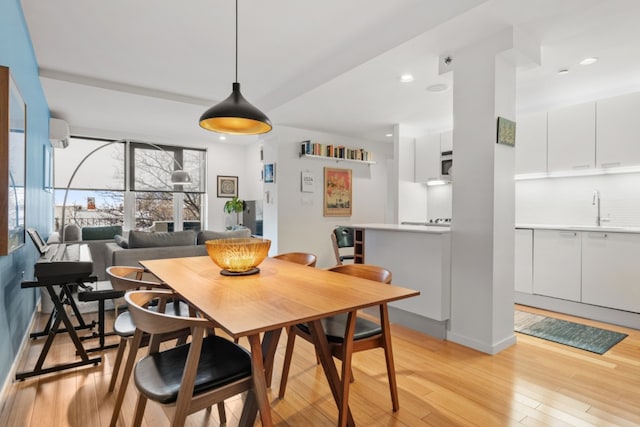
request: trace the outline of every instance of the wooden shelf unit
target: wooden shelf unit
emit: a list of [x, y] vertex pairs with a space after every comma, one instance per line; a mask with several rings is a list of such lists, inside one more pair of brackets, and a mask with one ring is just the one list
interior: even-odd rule
[[354, 228], [354, 264], [365, 264], [365, 251], [364, 247], [365, 231], [363, 228]]

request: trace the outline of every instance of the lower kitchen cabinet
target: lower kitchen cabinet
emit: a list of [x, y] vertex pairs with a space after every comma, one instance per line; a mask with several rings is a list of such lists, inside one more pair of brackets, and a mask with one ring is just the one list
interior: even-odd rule
[[515, 229], [515, 257], [514, 261], [515, 279], [515, 291], [529, 294], [533, 293], [533, 273], [532, 269], [533, 255], [533, 230], [529, 229]]
[[534, 230], [533, 263], [533, 293], [558, 298], [575, 301], [581, 301], [581, 233], [576, 231], [548, 230]]
[[596, 232], [584, 232], [582, 238], [582, 302], [595, 305], [608, 307], [627, 311], [640, 312], [640, 234]]

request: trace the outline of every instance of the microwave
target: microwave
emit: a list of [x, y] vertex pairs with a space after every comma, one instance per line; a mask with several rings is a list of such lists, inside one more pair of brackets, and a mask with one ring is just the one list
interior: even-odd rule
[[440, 169], [441, 179], [445, 180], [447, 179], [451, 179], [452, 171], [452, 151], [445, 151], [441, 153], [440, 165]]

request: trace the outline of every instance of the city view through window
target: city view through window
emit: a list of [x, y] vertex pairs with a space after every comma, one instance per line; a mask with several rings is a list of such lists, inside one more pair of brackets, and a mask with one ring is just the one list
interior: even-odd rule
[[[202, 150], [125, 141], [117, 142], [79, 138], [72, 138], [69, 147], [63, 150], [57, 149], [54, 168], [55, 192], [54, 230], [59, 232], [62, 226], [62, 213], [66, 187], [72, 174], [80, 162], [84, 162], [77, 170], [67, 193], [64, 218], [65, 225], [75, 224], [81, 227], [87, 226], [120, 225], [127, 229], [166, 231], [181, 229], [199, 229], [202, 213], [206, 164], [206, 152]], [[190, 183], [174, 184], [170, 181], [172, 172], [181, 169], [187, 171], [191, 179]], [[126, 171], [125, 164], [130, 164]]]

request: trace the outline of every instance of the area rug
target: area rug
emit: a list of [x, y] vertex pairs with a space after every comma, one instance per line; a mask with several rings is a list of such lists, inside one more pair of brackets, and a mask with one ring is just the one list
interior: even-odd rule
[[603, 354], [626, 337], [629, 335], [625, 334], [554, 318], [516, 310], [514, 331], [562, 344], [599, 354]]

